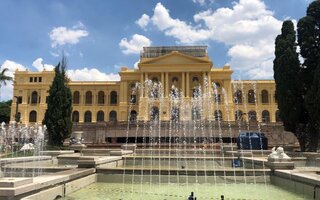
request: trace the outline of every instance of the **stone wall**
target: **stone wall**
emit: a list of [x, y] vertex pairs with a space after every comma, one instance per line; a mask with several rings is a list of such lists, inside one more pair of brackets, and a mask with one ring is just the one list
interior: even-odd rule
[[74, 124], [73, 131], [84, 131], [83, 137], [86, 143], [90, 143], [99, 144], [109, 142], [115, 142], [117, 138], [132, 138], [139, 137], [137, 138], [149, 137], [158, 138], [160, 133], [160, 137], [176, 137], [199, 138], [212, 138], [219, 139], [221, 136], [227, 142], [231, 137], [234, 143], [240, 132], [247, 131], [256, 131], [265, 133], [268, 139], [269, 146], [297, 145], [298, 142], [295, 136], [290, 132], [285, 132], [281, 123], [253, 123], [249, 124], [244, 122], [238, 123], [232, 122], [228, 123], [226, 122], [218, 123], [205, 121], [207, 122], [197, 122], [195, 123], [191, 122], [179, 124], [175, 124], [172, 122], [162, 122], [160, 124], [151, 124], [151, 122], [128, 123], [124, 122], [119, 122], [109, 123], [105, 122], [101, 123], [82, 123]]

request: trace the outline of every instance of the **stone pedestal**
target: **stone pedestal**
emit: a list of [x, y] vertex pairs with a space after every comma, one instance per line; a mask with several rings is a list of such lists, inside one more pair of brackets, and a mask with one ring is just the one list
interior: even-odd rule
[[294, 162], [291, 161], [291, 159], [280, 160], [278, 159], [268, 159], [268, 161], [266, 165], [272, 170], [283, 169], [294, 169]]
[[126, 150], [132, 150], [134, 153], [136, 149], [136, 146], [138, 145], [134, 144], [123, 144], [122, 146], [121, 144], [121, 149]]
[[74, 150], [76, 152], [81, 152], [84, 148], [88, 147], [84, 144], [73, 144], [69, 146], [70, 151], [71, 150]]
[[294, 167], [294, 162], [292, 162], [291, 158], [285, 153], [283, 148], [282, 147], [278, 147], [276, 150], [275, 146], [272, 150], [272, 152], [268, 157], [268, 161], [266, 165], [272, 170], [283, 169], [293, 169]]
[[81, 141], [83, 133], [83, 131], [74, 131], [71, 136], [75, 138], [77, 141]]

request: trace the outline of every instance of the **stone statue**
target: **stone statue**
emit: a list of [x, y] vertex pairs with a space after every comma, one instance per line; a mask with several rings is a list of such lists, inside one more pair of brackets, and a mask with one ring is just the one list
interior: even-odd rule
[[271, 154], [268, 157], [268, 161], [272, 162], [277, 161], [279, 162], [284, 161], [290, 161], [291, 159], [284, 151], [283, 147], [278, 147], [277, 149], [274, 147], [273, 146]]

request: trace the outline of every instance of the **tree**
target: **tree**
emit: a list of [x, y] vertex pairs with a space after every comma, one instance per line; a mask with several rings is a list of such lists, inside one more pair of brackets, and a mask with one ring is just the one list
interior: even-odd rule
[[283, 119], [285, 130], [293, 132], [297, 136], [302, 151], [316, 151], [318, 147], [320, 127], [320, 39], [320, 0], [315, 0], [307, 7], [307, 15], [299, 20], [297, 27], [298, 44], [300, 48], [300, 53], [304, 60], [301, 66], [299, 63], [298, 54], [296, 51], [295, 32], [291, 21], [284, 21], [281, 34], [277, 36], [275, 44], [274, 76], [276, 84], [276, 95], [281, 118]]
[[12, 81], [12, 77], [5, 75], [5, 74], [8, 70], [8, 68], [3, 68], [1, 72], [0, 73], [0, 86], [1, 88], [2, 84], [6, 85], [7, 83], [7, 81]]
[[[6, 85], [7, 83], [7, 81], [12, 81], [12, 77], [5, 75], [8, 70], [8, 68], [3, 68], [1, 72], [0, 73], [0, 89], [2, 85]], [[0, 68], [2, 67], [1, 65]]]
[[304, 150], [305, 146], [306, 136], [303, 128], [307, 122], [305, 116], [306, 113], [303, 105], [302, 90], [302, 86], [300, 82], [300, 73], [301, 69], [297, 51], [296, 50], [296, 35], [292, 21], [288, 20], [283, 22], [281, 34], [277, 36], [275, 43], [274, 77], [276, 85], [276, 97], [278, 101], [278, 107], [280, 112], [280, 116], [283, 122], [285, 130], [292, 132], [295, 134], [299, 141], [301, 149]]
[[0, 103], [0, 123], [5, 122], [5, 123], [9, 123], [10, 119], [10, 115], [11, 109], [12, 100], [7, 100], [9, 101], [1, 102]]
[[51, 86], [50, 85], [48, 100], [48, 106], [45, 114], [44, 123], [47, 127], [48, 135], [48, 144], [55, 146], [63, 146], [63, 141], [71, 135], [72, 127], [71, 115], [72, 111], [72, 95], [70, 89], [67, 84], [68, 84], [68, 79], [66, 75], [66, 60], [64, 56], [55, 68], [55, 76]]
[[307, 110], [309, 115], [308, 128], [309, 146], [309, 150], [313, 151], [317, 150], [319, 140], [320, 124], [320, 107], [319, 103], [320, 97], [320, 35], [320, 1], [318, 0], [313, 2], [308, 6], [307, 11], [307, 15], [299, 20], [297, 27], [298, 35], [298, 43], [300, 47], [300, 53], [304, 60], [302, 69], [304, 90], [305, 104]]

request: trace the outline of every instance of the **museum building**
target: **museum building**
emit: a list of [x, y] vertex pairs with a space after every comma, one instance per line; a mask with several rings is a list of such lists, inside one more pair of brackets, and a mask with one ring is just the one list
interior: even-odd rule
[[[149, 121], [156, 118], [162, 121], [169, 121], [177, 118], [181, 121], [188, 121], [197, 119], [211, 121], [234, 122], [238, 121], [271, 123], [280, 121], [275, 96], [275, 80], [232, 80], [231, 76], [233, 72], [230, 66], [215, 67], [208, 55], [206, 46], [164, 46], [160, 47], [143, 47], [137, 69], [122, 67], [119, 73], [120, 81], [70, 81], [69, 86], [73, 96], [73, 105], [72, 120], [75, 126], [80, 126], [84, 124], [109, 123], [124, 123], [128, 121]], [[52, 71], [33, 72], [16, 70], [14, 80], [13, 99], [11, 113], [11, 122], [15, 119], [16, 111], [20, 116], [20, 121], [24, 124], [42, 123], [47, 106], [48, 91], [56, 72]], [[203, 108], [198, 110], [192, 106], [192, 101], [202, 95], [202, 104], [210, 104]], [[178, 96], [181, 102], [176, 110], [172, 109], [172, 98]], [[186, 108], [182, 109], [182, 105], [191, 105]], [[18, 104], [18, 110], [15, 109]], [[16, 103], [19, 98], [20, 102]]]

